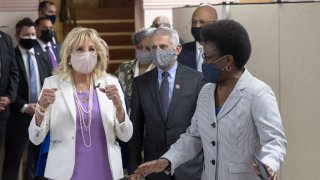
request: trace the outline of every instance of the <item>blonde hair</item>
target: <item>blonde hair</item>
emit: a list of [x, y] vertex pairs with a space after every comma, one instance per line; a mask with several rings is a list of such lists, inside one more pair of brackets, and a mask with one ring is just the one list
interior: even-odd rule
[[96, 65], [93, 71], [93, 75], [99, 77], [103, 76], [106, 72], [107, 67], [109, 50], [108, 45], [103, 41], [105, 40], [101, 39], [96, 30], [89, 28], [78, 27], [71, 30], [66, 37], [61, 47], [61, 53], [60, 51], [61, 61], [60, 63], [54, 72], [54, 74], [59, 75], [66, 77], [72, 74], [72, 67], [70, 64], [70, 59], [73, 46], [74, 47], [83, 42], [88, 38], [91, 40], [97, 52], [98, 57], [97, 60], [98, 60]]

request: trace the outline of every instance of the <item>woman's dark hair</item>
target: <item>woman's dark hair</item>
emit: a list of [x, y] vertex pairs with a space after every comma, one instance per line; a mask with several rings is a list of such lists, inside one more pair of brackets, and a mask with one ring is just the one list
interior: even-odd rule
[[251, 46], [249, 37], [247, 32], [243, 26], [239, 23], [233, 20], [220, 20], [214, 23], [210, 23], [203, 27], [201, 33], [201, 40], [204, 42], [209, 42], [214, 44], [220, 52], [220, 56], [226, 55], [228, 54], [233, 56], [235, 63], [236, 67], [240, 69], [244, 67], [248, 60], [250, 56], [251, 52]]

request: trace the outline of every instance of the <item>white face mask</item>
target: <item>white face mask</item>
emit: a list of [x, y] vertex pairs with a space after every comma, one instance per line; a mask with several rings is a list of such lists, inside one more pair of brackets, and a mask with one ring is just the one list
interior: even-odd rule
[[97, 55], [95, 55], [92, 53], [88, 52], [84, 52], [84, 53], [75, 54], [71, 54], [71, 58], [70, 62], [73, 68], [77, 71], [83, 74], [88, 74], [92, 72], [95, 67], [97, 63]]

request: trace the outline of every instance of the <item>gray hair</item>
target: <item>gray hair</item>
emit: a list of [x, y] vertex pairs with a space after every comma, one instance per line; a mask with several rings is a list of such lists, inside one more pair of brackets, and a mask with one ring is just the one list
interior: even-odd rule
[[144, 28], [137, 31], [137, 32], [132, 35], [132, 42], [134, 46], [136, 46], [140, 44], [142, 40], [142, 39], [151, 37], [151, 36], [156, 28]]
[[173, 45], [173, 46], [177, 46], [180, 45], [179, 39], [179, 35], [178, 35], [177, 31], [173, 30], [175, 29], [165, 27], [161, 27], [154, 30], [154, 31], [152, 35], [152, 36], [157, 35], [169, 36], [171, 41]]

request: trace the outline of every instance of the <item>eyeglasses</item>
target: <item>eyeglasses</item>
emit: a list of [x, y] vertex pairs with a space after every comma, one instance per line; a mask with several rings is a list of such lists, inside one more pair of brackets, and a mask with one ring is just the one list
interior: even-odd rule
[[192, 20], [191, 23], [192, 26], [197, 26], [199, 24], [201, 26], [202, 26], [209, 23], [216, 22], [214, 21], [197, 20]]
[[207, 56], [206, 54], [202, 54], [202, 56], [204, 60], [205, 64], [214, 64], [226, 57], [228, 55], [225, 55], [217, 59], [213, 60], [211, 59], [217, 55]]

